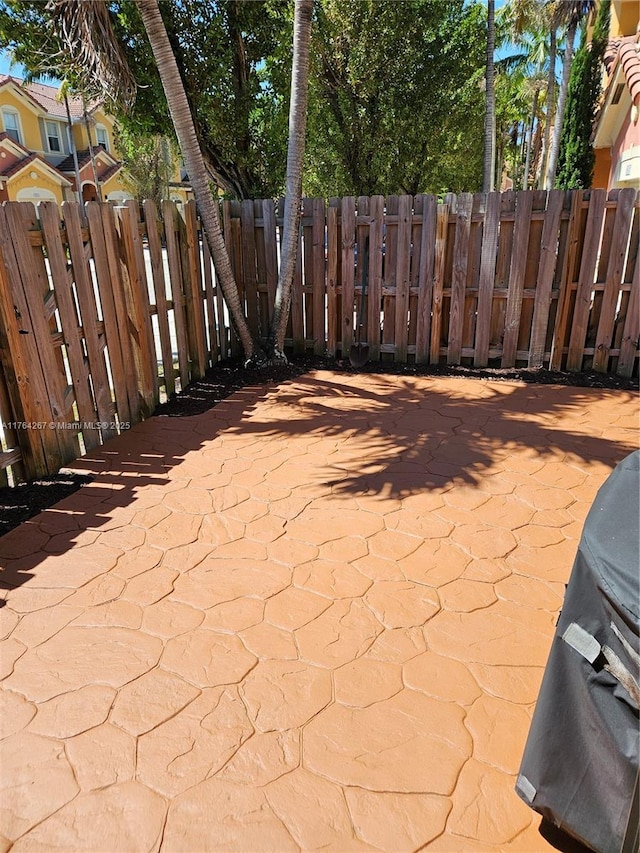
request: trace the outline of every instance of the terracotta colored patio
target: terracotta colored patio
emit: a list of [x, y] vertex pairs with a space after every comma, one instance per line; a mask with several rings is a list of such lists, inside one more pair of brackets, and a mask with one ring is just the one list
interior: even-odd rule
[[589, 505], [615, 464], [638, 446], [638, 395], [625, 392], [449, 378], [416, 378], [317, 372], [278, 386], [247, 388], [198, 418], [151, 418], [75, 466], [96, 475], [94, 482], [1, 539], [1, 741], [0, 851], [189, 851], [444, 851], [542, 851], [554, 849], [540, 833], [540, 819], [516, 797], [513, 787], [562, 598]]

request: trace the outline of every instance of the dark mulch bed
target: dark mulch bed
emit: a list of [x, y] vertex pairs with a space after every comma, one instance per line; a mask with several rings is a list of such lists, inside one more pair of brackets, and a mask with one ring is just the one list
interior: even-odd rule
[[[208, 372], [205, 378], [195, 382], [157, 408], [155, 414], [174, 417], [189, 416], [200, 414], [212, 408], [222, 400], [246, 386], [278, 383], [295, 378], [315, 369], [329, 369], [346, 375], [360, 373], [412, 376], [445, 376], [509, 381], [518, 380], [528, 383], [638, 391], [638, 378], [629, 379], [592, 372], [579, 373], [553, 372], [546, 370], [453, 367], [404, 364], [389, 362], [369, 363], [356, 371], [348, 361], [306, 356], [292, 358], [289, 364], [278, 364], [259, 368], [243, 366], [241, 362], [223, 362]], [[0, 489], [0, 536], [72, 493], [89, 481], [88, 477], [62, 472], [58, 475], [45, 478], [10, 489]]]
[[38, 513], [77, 491], [82, 485], [91, 481], [91, 477], [61, 471], [58, 475], [44, 477], [29, 483], [22, 483], [14, 488], [0, 488], [0, 536], [4, 535], [17, 526], [33, 517]]

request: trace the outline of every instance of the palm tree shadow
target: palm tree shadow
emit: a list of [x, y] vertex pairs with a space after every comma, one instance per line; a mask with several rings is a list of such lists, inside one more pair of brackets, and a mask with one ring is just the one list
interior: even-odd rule
[[606, 435], [591, 434], [583, 425], [588, 409], [596, 405], [606, 406], [608, 400], [632, 399], [630, 393], [544, 385], [536, 386], [507, 383], [461, 382], [457, 391], [455, 381], [428, 381], [379, 375], [346, 379], [319, 373], [296, 380], [277, 394], [274, 407], [261, 408], [259, 415], [236, 425], [236, 431], [284, 438], [304, 434], [308, 439], [349, 436], [329, 458], [330, 465], [317, 475], [330, 485], [335, 496], [360, 495], [401, 498], [427, 490], [452, 488], [457, 483], [476, 488], [490, 473], [495, 463], [523, 448], [534, 469], [536, 460], [569, 461], [582, 469], [600, 463], [615, 463], [635, 449], [636, 430], [633, 424], [610, 424]]

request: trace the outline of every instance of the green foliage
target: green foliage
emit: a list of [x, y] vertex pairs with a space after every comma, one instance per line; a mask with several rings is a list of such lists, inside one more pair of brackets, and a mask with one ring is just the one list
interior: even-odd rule
[[[185, 86], [205, 161], [217, 183], [233, 197], [255, 197], [277, 195], [284, 184], [291, 35], [292, 31], [292, 9], [286, 0], [213, 0], [205, 3], [200, 0], [162, 0], [160, 7]], [[109, 7], [116, 37], [122, 44], [138, 85], [135, 105], [129, 113], [110, 105], [119, 122], [131, 133], [166, 136], [173, 132], [160, 79], [134, 0], [112, 0]], [[41, 0], [0, 0], [0, 48], [10, 49], [16, 59], [36, 74], [51, 74], [75, 82], [80, 78], [56, 39], [49, 10]], [[267, 67], [274, 72], [268, 77], [264, 74]]]
[[126, 128], [120, 128], [117, 134], [116, 144], [125, 169], [122, 181], [140, 203], [145, 199], [152, 199], [158, 208], [163, 200], [170, 197], [170, 183], [174, 176], [174, 170], [178, 155], [178, 149], [176, 143], [166, 137], [158, 135], [141, 134]]
[[[357, 0], [316, 0], [304, 185], [307, 195], [442, 192], [479, 189], [482, 171], [483, 84], [486, 11], [483, 0]], [[292, 0], [161, 0], [160, 7], [185, 85], [203, 154], [211, 174], [227, 195], [234, 197], [274, 197], [284, 190], [293, 13]], [[157, 70], [134, 0], [110, 0], [109, 7], [116, 35], [123, 46], [138, 86], [136, 102], [129, 114], [110, 106], [128, 136], [172, 136], [171, 124]], [[12, 48], [17, 60], [36, 73], [52, 73], [76, 82], [75, 72], [55, 38], [47, 5], [38, 0], [0, 0], [0, 47]]]
[[591, 44], [586, 43], [586, 28], [583, 27], [581, 44], [573, 60], [563, 124], [555, 186], [562, 189], [590, 188], [592, 182], [595, 156], [591, 143], [592, 128], [601, 88], [601, 65], [609, 30], [610, 0], [603, 0], [597, 15]]
[[484, 26], [482, 6], [467, 6], [460, 0], [365, 0], [355, 3], [344, 0], [324, 0], [318, 7], [313, 38], [311, 87], [305, 192], [324, 195], [435, 192], [478, 188], [481, 179], [483, 98], [480, 86], [484, 65]]

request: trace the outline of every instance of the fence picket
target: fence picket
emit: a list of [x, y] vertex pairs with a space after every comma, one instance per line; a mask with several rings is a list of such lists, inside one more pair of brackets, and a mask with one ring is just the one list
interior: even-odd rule
[[187, 256], [188, 273], [187, 286], [187, 315], [189, 326], [191, 346], [192, 372], [195, 379], [204, 376], [207, 366], [204, 297], [202, 282], [200, 242], [195, 201], [191, 200], [184, 207], [184, 224], [186, 235], [185, 243]]
[[326, 298], [325, 279], [325, 203], [323, 198], [314, 198], [312, 202], [312, 240], [313, 262], [313, 331], [314, 353], [318, 355], [323, 355], [325, 351], [325, 338], [326, 334], [325, 305]]
[[420, 256], [418, 268], [418, 294], [416, 328], [416, 350], [415, 359], [417, 364], [427, 363], [429, 359], [429, 342], [431, 334], [431, 313], [433, 298], [437, 219], [437, 198], [432, 195], [422, 195], [422, 224], [420, 232]]
[[[4, 374], [2, 357], [0, 355], [0, 417], [3, 422], [4, 441], [7, 449], [0, 451], [0, 488], [9, 486], [8, 470], [10, 467], [14, 481], [24, 480], [26, 475], [21, 446], [18, 433], [11, 425], [12, 419], [12, 412], [11, 397], [6, 379]], [[7, 344], [2, 333], [0, 312], [0, 350]], [[3, 287], [1, 279], [2, 273], [0, 256], [0, 291]]]
[[602, 228], [605, 210], [606, 196], [606, 190], [591, 190], [584, 240], [584, 249], [582, 256], [569, 342], [569, 347], [567, 359], [567, 371], [578, 371], [582, 368], [583, 352], [587, 333], [589, 314], [593, 290], [594, 277], [602, 233]]
[[173, 202], [165, 200], [162, 205], [169, 272], [178, 355], [178, 371], [182, 390], [188, 385], [190, 379], [188, 354], [187, 327], [185, 312], [185, 298], [183, 294], [183, 275], [178, 235], [178, 213]]
[[448, 346], [447, 351], [447, 364], [460, 364], [463, 327], [463, 317], [471, 225], [471, 220], [473, 197], [470, 193], [462, 193], [457, 200], [453, 262], [451, 289], [451, 299]]
[[353, 341], [354, 311], [355, 233], [356, 220], [355, 213], [355, 197], [344, 197], [342, 201], [342, 249], [341, 253], [342, 307], [340, 328], [342, 357], [347, 358]]
[[402, 362], [407, 361], [410, 272], [411, 241], [412, 233], [412, 211], [413, 197], [406, 195], [399, 197], [398, 208], [398, 228], [396, 266], [395, 331], [395, 360]]
[[165, 391], [168, 397], [175, 392], [175, 373], [168, 316], [167, 287], [164, 272], [161, 239], [161, 224], [158, 220], [157, 209], [153, 200], [145, 200], [144, 209], [150, 260], [157, 312], [158, 330], [162, 360]]
[[533, 200], [533, 193], [525, 191], [519, 191], [516, 198], [516, 215], [514, 228], [513, 249], [510, 268], [501, 367], [510, 367], [515, 366], [523, 297], [525, 269], [527, 260], [528, 238]]
[[399, 197], [395, 195], [387, 196], [386, 205], [386, 211], [387, 215], [385, 224], [383, 272], [383, 299], [382, 340], [381, 349], [383, 360], [392, 360], [395, 349], [395, 327], [397, 256], [398, 229], [397, 220], [399, 205]]
[[303, 353], [305, 349], [304, 316], [304, 306], [303, 273], [302, 269], [303, 259], [303, 253], [301, 237], [299, 228], [298, 239], [298, 244], [292, 289], [292, 298], [290, 314], [290, 321], [293, 351], [297, 354]]
[[541, 240], [541, 246], [530, 344], [528, 366], [532, 368], [539, 368], [543, 366], [544, 354], [551, 302], [551, 295], [559, 235], [560, 222], [564, 198], [564, 193], [559, 190], [551, 190], [548, 195], [546, 213]]
[[443, 294], [444, 286], [444, 273], [446, 262], [450, 204], [438, 204], [437, 211], [434, 270], [433, 305], [430, 350], [430, 364], [439, 364], [442, 329]]
[[381, 331], [380, 322], [382, 303], [383, 248], [384, 234], [384, 197], [379, 194], [370, 198], [369, 214], [370, 218], [369, 233], [369, 271], [367, 316], [368, 314], [368, 327], [367, 338], [369, 345], [369, 355], [371, 360], [378, 360], [380, 353]]
[[123, 225], [122, 233], [128, 273], [129, 295], [131, 302], [131, 314], [137, 334], [136, 338], [138, 346], [139, 367], [138, 384], [143, 403], [145, 416], [153, 412], [158, 402], [158, 382], [157, 359], [152, 327], [148, 285], [146, 275], [146, 269], [139, 227], [139, 208], [135, 200], [129, 200], [119, 211]]
[[[637, 362], [640, 333], [640, 250], [635, 246], [635, 263], [627, 306], [619, 357], [616, 371], [618, 375], [626, 377], [632, 376], [634, 368]], [[636, 221], [640, 220], [640, 208], [636, 207], [635, 213]]]
[[220, 327], [217, 320], [215, 294], [213, 265], [207, 238], [203, 229], [201, 229], [202, 263], [205, 293], [205, 300], [207, 315], [207, 326], [209, 342], [208, 351], [208, 360], [209, 364], [214, 365], [218, 362], [219, 354], [218, 331]]
[[484, 215], [478, 291], [476, 334], [474, 360], [474, 367], [484, 367], [488, 365], [490, 339], [491, 317], [495, 281], [498, 240], [500, 221], [501, 197], [499, 192], [492, 192], [487, 195]]
[[246, 314], [249, 327], [253, 335], [257, 338], [259, 334], [259, 324], [257, 278], [254, 205], [253, 200], [242, 200], [241, 205], [241, 216], [242, 270], [244, 289], [246, 300]]
[[611, 346], [614, 336], [615, 314], [623, 276], [634, 203], [636, 194], [633, 188], [625, 188], [618, 194], [614, 225], [609, 252], [604, 291], [596, 337], [593, 369], [599, 372], [607, 372]]
[[327, 246], [328, 256], [327, 279], [327, 353], [331, 358], [336, 356], [339, 327], [338, 317], [340, 311], [338, 293], [338, 265], [339, 251], [338, 247], [339, 241], [338, 216], [340, 200], [331, 197], [327, 211]]

